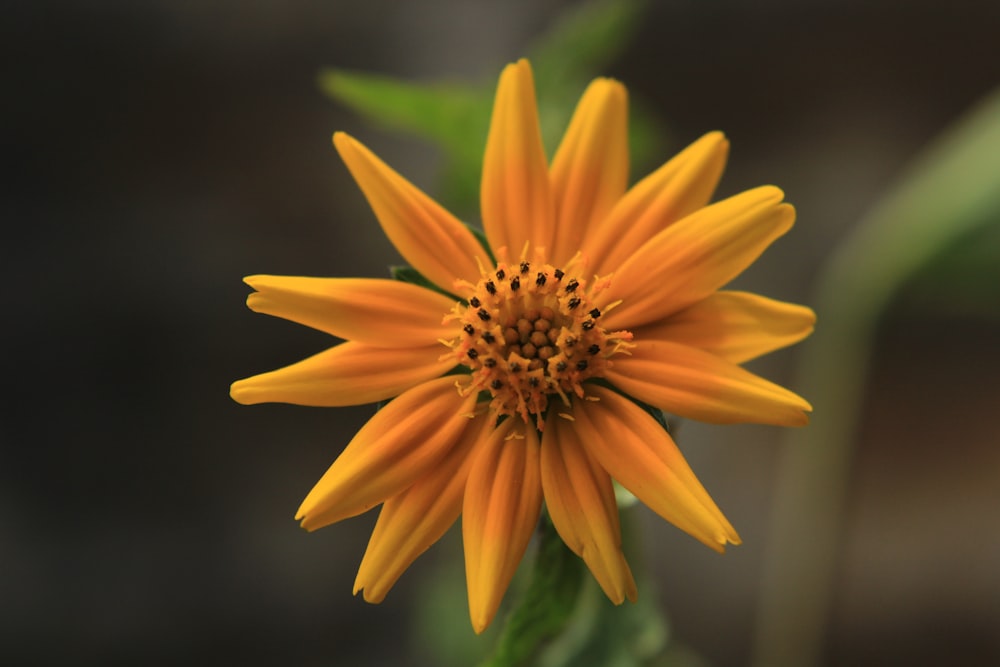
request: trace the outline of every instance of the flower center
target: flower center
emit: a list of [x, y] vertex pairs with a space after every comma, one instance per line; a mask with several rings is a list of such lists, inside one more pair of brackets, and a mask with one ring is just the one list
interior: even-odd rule
[[455, 360], [471, 369], [468, 381], [460, 380], [459, 386], [461, 393], [488, 392], [491, 396], [490, 409], [499, 414], [521, 416], [526, 422], [534, 416], [538, 429], [542, 428], [550, 394], [555, 394], [568, 406], [570, 395], [584, 396], [583, 382], [590, 378], [603, 376], [612, 355], [628, 351], [632, 335], [626, 331], [609, 332], [601, 324], [602, 313], [590, 299], [605, 286], [600, 279], [589, 290], [585, 281], [547, 263], [522, 261], [516, 265], [500, 261], [492, 272], [485, 271], [477, 284], [466, 283], [469, 288], [467, 305], [457, 305], [448, 319], [460, 321], [461, 332], [447, 343]]

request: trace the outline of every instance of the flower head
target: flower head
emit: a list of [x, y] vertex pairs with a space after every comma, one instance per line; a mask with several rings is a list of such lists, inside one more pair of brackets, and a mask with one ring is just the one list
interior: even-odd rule
[[379, 602], [405, 569], [461, 516], [470, 612], [477, 633], [490, 623], [536, 526], [543, 502], [560, 537], [584, 560], [608, 597], [617, 604], [636, 597], [636, 584], [623, 556], [613, 479], [660, 515], [716, 551], [741, 540], [692, 472], [672, 438], [636, 400], [677, 415], [714, 423], [748, 422], [802, 426], [811, 407], [802, 398], [741, 368], [740, 363], [800, 340], [811, 332], [815, 317], [810, 309], [722, 288], [792, 226], [795, 212], [776, 187], [761, 187], [709, 205], [729, 150], [721, 133], [710, 133], [628, 189], [627, 92], [616, 80], [597, 79], [587, 89], [550, 166], [542, 149], [531, 68], [524, 60], [506, 67], [500, 78], [484, 159], [481, 200], [486, 249], [467, 227], [346, 134], [336, 133], [333, 143], [366, 196], [384, 231], [406, 260], [441, 291], [395, 280], [250, 276], [249, 308], [318, 329], [346, 341], [292, 366], [235, 382], [231, 394], [239, 403], [284, 402], [323, 406], [355, 405], [391, 399], [357, 434], [304, 500], [296, 516], [307, 530], [316, 529], [383, 505], [357, 576], [354, 591]]

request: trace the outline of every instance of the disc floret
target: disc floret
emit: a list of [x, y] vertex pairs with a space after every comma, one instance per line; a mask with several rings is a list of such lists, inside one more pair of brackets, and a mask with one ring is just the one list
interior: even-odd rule
[[591, 300], [608, 282], [599, 279], [589, 288], [586, 280], [542, 261], [499, 262], [492, 270], [483, 270], [478, 284], [464, 283], [468, 296], [466, 303], [457, 305], [447, 319], [459, 322], [460, 332], [453, 340], [445, 341], [457, 361], [471, 370], [468, 378], [458, 381], [461, 393], [488, 392], [491, 397], [489, 408], [500, 415], [518, 415], [526, 422], [534, 418], [538, 429], [542, 428], [550, 395], [557, 395], [566, 406], [572, 396], [584, 397], [583, 383], [590, 378], [601, 377], [611, 362], [609, 358], [630, 348], [631, 333], [624, 331], [608, 332], [601, 323], [602, 312]]

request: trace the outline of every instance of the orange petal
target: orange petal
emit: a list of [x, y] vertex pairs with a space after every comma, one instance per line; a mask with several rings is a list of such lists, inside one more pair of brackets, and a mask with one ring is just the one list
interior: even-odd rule
[[610, 287], [598, 297], [602, 305], [621, 299], [623, 303], [607, 314], [604, 325], [613, 328], [630, 328], [660, 320], [704, 298], [733, 279], [754, 261], [772, 242], [789, 230], [795, 219], [794, 207], [781, 203], [784, 194], [777, 187], [765, 186], [748, 191], [699, 210], [657, 234], [628, 258], [614, 274]]
[[[464, 498], [462, 522], [470, 616], [475, 633], [481, 633], [490, 623], [527, 547], [540, 515], [542, 496], [539, 468], [539, 442], [535, 429], [516, 418], [509, 418], [499, 426], [475, 455], [469, 475]], [[519, 438], [507, 440], [516, 432]]]
[[546, 159], [540, 132], [532, 71], [528, 61], [521, 60], [506, 67], [500, 76], [484, 157], [481, 187], [481, 211], [485, 232], [493, 250], [507, 247], [511, 257], [518, 257], [526, 241], [533, 247], [551, 249], [555, 231], [554, 207]]
[[489, 433], [483, 430], [490, 420], [484, 415], [469, 421], [455, 446], [437, 465], [405, 491], [387, 500], [382, 508], [357, 575], [354, 593], [363, 590], [364, 600], [375, 603], [380, 602], [409, 565], [444, 534], [460, 515], [473, 452]]
[[593, 258], [594, 271], [602, 275], [613, 271], [648, 240], [671, 224], [705, 206], [714, 192], [723, 171], [728, 154], [729, 143], [721, 132], [712, 132], [702, 137], [630, 189], [614, 208], [607, 220], [586, 237], [585, 254]]
[[248, 295], [247, 304], [253, 311], [283, 318], [342, 338], [384, 347], [416, 347], [432, 345], [442, 338], [452, 338], [455, 334], [455, 326], [442, 324], [442, 319], [455, 305], [455, 300], [414, 284], [385, 279], [345, 278], [325, 278], [255, 275], [243, 280], [257, 291]]
[[786, 426], [801, 426], [808, 423], [807, 411], [811, 411], [811, 406], [799, 396], [740, 367], [707, 352], [670, 341], [650, 339], [636, 339], [630, 356], [621, 355], [614, 358], [614, 364], [605, 373], [606, 379], [618, 388], [639, 400], [670, 413], [709, 423], [759, 423]]
[[816, 318], [815, 313], [807, 307], [775, 300], [747, 292], [721, 291], [713, 294], [661, 322], [642, 326], [632, 330], [636, 340], [658, 340], [669, 341], [701, 349], [733, 363], [739, 364], [800, 341], [812, 332]]
[[388, 166], [354, 138], [338, 131], [333, 139], [336, 148], [366, 197], [387, 236], [403, 257], [426, 278], [447, 291], [453, 291], [454, 280], [461, 279], [475, 283], [481, 278], [476, 258], [488, 264], [488, 254], [471, 232], [460, 221]]
[[611, 79], [596, 79], [588, 87], [579, 103], [550, 169], [550, 176], [555, 204], [557, 232], [548, 258], [557, 267], [575, 256], [592, 229], [602, 221], [625, 192], [627, 186], [629, 163], [627, 127], [628, 100], [625, 86]]
[[454, 366], [454, 360], [440, 360], [442, 349], [440, 345], [418, 348], [383, 348], [349, 341], [292, 365], [235, 382], [231, 388], [231, 397], [236, 401], [246, 405], [270, 402], [326, 407], [336, 407], [371, 403], [391, 398], [416, 385], [440, 376]]
[[740, 538], [697, 479], [668, 433], [644, 410], [625, 397], [607, 388], [592, 385], [589, 393], [599, 401], [575, 401], [572, 410], [575, 421], [575, 431], [588, 451], [613, 478], [659, 515], [713, 549], [722, 552], [727, 543], [740, 544]]
[[584, 560], [606, 594], [613, 603], [620, 604], [627, 598], [634, 602], [637, 595], [636, 585], [621, 548], [621, 536], [618, 510], [611, 478], [605, 470], [588, 454], [575, 431], [575, 423], [551, 414], [542, 437], [541, 456], [541, 480], [547, 510], [557, 531], [569, 548]]
[[463, 398], [457, 393], [454, 377], [447, 376], [426, 382], [407, 391], [378, 411], [356, 435], [303, 501], [296, 515], [306, 529], [313, 530], [361, 513], [403, 491], [424, 475], [450, 451], [468, 425], [468, 416], [473, 407], [475, 395]]

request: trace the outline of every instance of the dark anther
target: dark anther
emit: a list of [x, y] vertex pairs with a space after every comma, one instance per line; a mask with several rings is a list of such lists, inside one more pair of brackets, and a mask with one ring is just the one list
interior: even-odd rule
[[473, 348], [470, 348], [467, 352], [468, 357], [471, 359], [475, 360], [479, 355], [477, 350]]
[[484, 321], [489, 321], [491, 318], [490, 314], [485, 309], [481, 308], [476, 312], [479, 318]]
[[562, 372], [566, 370], [567, 366], [566, 362], [564, 361], [559, 361], [556, 365], [556, 367], [557, 371]]
[[581, 299], [577, 297], [574, 297], [569, 300], [567, 305], [570, 310], [574, 309], [580, 305]]
[[485, 282], [486, 289], [491, 295], [495, 295], [497, 291], [495, 285], [492, 280]]
[[538, 272], [536, 280], [536, 285], [541, 286], [546, 283], [547, 278], [544, 272]]
[[516, 373], [520, 372], [521, 368], [520, 364], [516, 361], [509, 364], [509, 368], [510, 372]]
[[521, 274], [527, 274], [530, 269], [530, 263], [526, 261], [522, 261], [520, 264], [520, 270]]
[[463, 326], [463, 330], [469, 335], [474, 335], [475, 331], [475, 329], [473, 325], [468, 323]]
[[579, 371], [583, 371], [587, 369], [588, 365], [588, 364], [587, 360], [579, 360], [576, 365], [576, 369]]
[[577, 279], [573, 278], [566, 284], [565, 290], [568, 294], [574, 291], [579, 287], [579, 283]]
[[480, 300], [477, 297], [473, 296], [470, 300], [469, 302], [471, 306], [475, 308], [479, 308], [481, 304]]
[[492, 343], [495, 341], [495, 337], [491, 332], [487, 331], [485, 332], [484, 332], [482, 336], [483, 340], [487, 343]]
[[539, 384], [539, 380], [537, 377], [533, 376], [531, 377], [530, 377], [528, 382], [531, 387], [537, 387]]
[[596, 355], [600, 350], [600, 346], [597, 344], [592, 344], [588, 349], [589, 354], [594, 355]]
[[583, 330], [588, 331], [594, 328], [595, 324], [593, 320], [586, 320], [581, 325]]
[[515, 277], [513, 277], [510, 283], [511, 289], [512, 291], [516, 291], [520, 288], [520, 283], [519, 279], [516, 275]]
[[503, 385], [503, 383], [498, 379], [494, 379], [490, 384], [491, 388], [495, 390], [499, 390]]
[[600, 317], [601, 313], [599, 309], [598, 308], [594, 308], [588, 313], [591, 317], [596, 319], [596, 318]]
[[492, 368], [496, 366], [497, 363], [495, 359], [491, 357], [483, 359], [483, 365], [488, 368]]
[[569, 336], [565, 339], [565, 343], [564, 343], [566, 347], [571, 347], [575, 345], [576, 341], [575, 337], [571, 336]]
[[559, 268], [555, 269], [553, 274], [555, 278], [557, 281], [561, 280], [564, 276], [565, 275], [563, 271]]
[[505, 272], [502, 268], [496, 272], [496, 275], [497, 279], [502, 280], [505, 278]]

